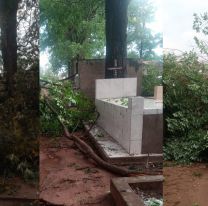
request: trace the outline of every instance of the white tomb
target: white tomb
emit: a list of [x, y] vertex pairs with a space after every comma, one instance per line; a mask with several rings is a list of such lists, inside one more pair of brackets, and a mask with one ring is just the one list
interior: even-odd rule
[[97, 109], [100, 114], [98, 121], [98, 125], [101, 127], [121, 145], [129, 154], [138, 155], [142, 153], [142, 146], [143, 124], [143, 116], [146, 115], [158, 114], [162, 114], [163, 110], [163, 105], [161, 99], [159, 101], [153, 98], [145, 98], [140, 96], [136, 96], [137, 90], [137, 78], [120, 78], [118, 79], [100, 79], [96, 80], [96, 89], [95, 102]]

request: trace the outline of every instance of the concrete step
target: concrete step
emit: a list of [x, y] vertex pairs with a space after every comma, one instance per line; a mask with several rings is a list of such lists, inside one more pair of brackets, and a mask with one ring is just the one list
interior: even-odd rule
[[[123, 148], [121, 147], [117, 141], [116, 141], [106, 132], [99, 126], [95, 125], [90, 131], [89, 133], [90, 139], [93, 144], [102, 158], [108, 162], [117, 164], [130, 163], [145, 163], [148, 161], [147, 160], [154, 163], [162, 163], [163, 161], [163, 155], [161, 154], [149, 154], [131, 155]], [[89, 131], [89, 125], [85, 124], [85, 129]]]

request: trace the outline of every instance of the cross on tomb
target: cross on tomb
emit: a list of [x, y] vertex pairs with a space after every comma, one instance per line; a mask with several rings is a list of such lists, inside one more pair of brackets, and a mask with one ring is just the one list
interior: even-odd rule
[[107, 68], [107, 70], [115, 72], [114, 73], [114, 78], [117, 78], [118, 76], [118, 70], [122, 70], [123, 68], [122, 67], [118, 67], [117, 64], [117, 59], [115, 59], [114, 62], [114, 67], [111, 67]]

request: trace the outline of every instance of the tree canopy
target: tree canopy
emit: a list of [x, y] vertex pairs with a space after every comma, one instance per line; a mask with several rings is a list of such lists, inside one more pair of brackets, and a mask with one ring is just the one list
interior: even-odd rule
[[68, 67], [72, 59], [79, 55], [79, 58], [92, 58], [103, 57], [104, 53], [104, 47], [105, 43], [104, 36], [104, 0], [93, 0], [87, 1], [83, 0], [71, 1], [58, 1], [54, 0], [50, 1], [46, 0], [42, 0], [40, 3], [40, 9], [41, 41], [41, 50], [48, 48], [50, 52], [50, 60], [54, 70], [56, 71], [62, 67]]
[[197, 46], [202, 54], [204, 54], [207, 58], [208, 56], [208, 41], [203, 37], [206, 37], [208, 34], [208, 13], [206, 12], [202, 14], [196, 14], [195, 12], [194, 16], [193, 29], [202, 37], [199, 37], [195, 36], [194, 39], [197, 45]]
[[154, 19], [155, 9], [153, 2], [150, 0], [132, 0], [130, 4], [129, 3], [128, 18], [128, 41], [127, 39], [128, 45], [128, 57], [137, 58], [139, 58], [145, 60], [154, 60], [159, 58], [157, 54], [155, 53], [154, 49], [158, 47], [162, 47], [162, 35], [163, 34], [159, 33], [154, 34], [150, 28], [148, 26], [149, 23], [153, 22]]
[[[106, 43], [105, 36], [105, 0], [92, 0], [88, 1], [84, 0], [77, 0], [73, 1], [67, 0], [40, 0], [40, 24], [41, 28], [40, 41], [41, 51], [45, 50], [49, 51], [50, 63], [52, 66], [53, 71], [57, 72], [64, 68], [70, 68], [71, 61], [79, 55], [79, 58], [104, 58], [105, 54], [105, 47]], [[138, 58], [142, 58], [146, 60], [157, 59], [158, 57], [153, 49], [159, 46], [161, 46], [162, 42], [161, 34], [155, 34], [148, 28], [148, 24], [154, 19], [154, 8], [152, 5], [150, 0], [146, 1], [142, 0], [131, 0], [129, 5], [128, 12], [127, 44], [129, 49], [128, 52], [128, 57]]]
[[39, 32], [38, 21], [38, 14], [39, 12], [37, 0], [0, 0], [0, 26], [1, 30], [0, 34], [1, 40], [1, 48], [3, 66], [0, 81], [0, 161], [1, 163], [0, 174], [8, 175], [12, 174], [24, 176], [26, 178], [34, 178], [38, 173], [38, 163], [39, 159], [37, 134], [39, 130], [38, 126], [39, 106], [39, 65], [38, 63], [39, 59], [38, 30]]

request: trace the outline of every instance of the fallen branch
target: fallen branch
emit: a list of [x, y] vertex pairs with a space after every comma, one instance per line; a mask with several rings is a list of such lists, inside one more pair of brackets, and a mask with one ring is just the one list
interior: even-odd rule
[[[95, 125], [97, 121], [100, 116], [100, 114], [96, 109], [95, 113], [96, 111], [97, 116], [93, 122], [89, 127], [89, 129], [86, 129], [84, 135], [83, 134], [84, 137], [87, 136], [92, 129]], [[83, 124], [84, 126], [84, 123]]]
[[127, 176], [133, 173], [128, 170], [111, 164], [107, 162], [102, 159], [94, 152], [90, 146], [74, 134], [70, 134], [66, 126], [63, 122], [59, 117], [58, 113], [56, 111], [50, 103], [48, 98], [45, 95], [44, 100], [45, 98], [45, 102], [49, 109], [56, 115], [58, 120], [63, 128], [64, 132], [66, 138], [73, 141], [77, 144], [79, 145], [79, 149], [86, 154], [92, 159], [101, 167], [105, 169], [118, 175], [125, 176]]

